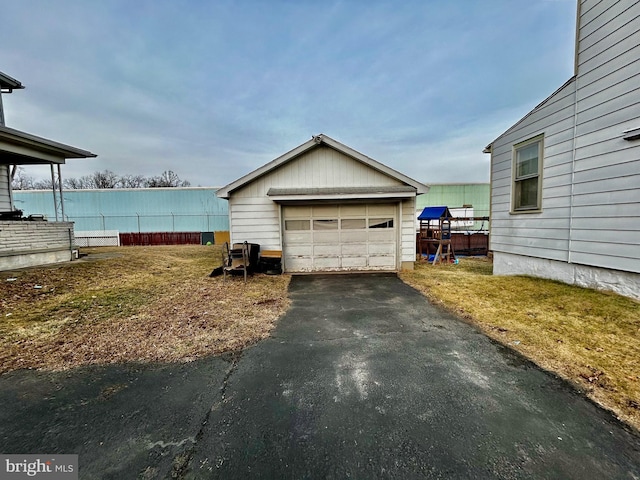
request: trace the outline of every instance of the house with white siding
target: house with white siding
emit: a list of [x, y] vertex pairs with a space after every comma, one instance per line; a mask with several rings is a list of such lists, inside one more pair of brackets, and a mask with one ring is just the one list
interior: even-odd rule
[[229, 229], [232, 243], [246, 242], [259, 244], [262, 250], [282, 250], [283, 269], [287, 272], [365, 271], [373, 270], [390, 271], [413, 268], [416, 256], [415, 214], [416, 196], [428, 192], [428, 187], [325, 135], [321, 134], [217, 191], [217, 195], [229, 201]]
[[594, 288], [611, 290], [640, 300], [640, 0], [578, 0], [574, 76], [514, 125], [487, 146], [484, 151], [491, 154], [491, 223], [490, 246], [494, 256], [494, 274], [526, 274]]
[[[2, 95], [24, 88], [20, 81], [0, 72], [0, 270], [4, 270], [67, 261], [73, 259], [75, 246], [72, 222], [65, 221], [64, 208], [61, 186], [60, 166], [69, 158], [79, 158], [96, 157], [93, 153], [17, 130], [5, 126]], [[55, 206], [55, 221], [39, 221], [33, 218], [24, 218], [20, 209], [15, 206], [11, 184], [16, 171], [19, 165], [50, 165], [52, 182], [52, 201]]]

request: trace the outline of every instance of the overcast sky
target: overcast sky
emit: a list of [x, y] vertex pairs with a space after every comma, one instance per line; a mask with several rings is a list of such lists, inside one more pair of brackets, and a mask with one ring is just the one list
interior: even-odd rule
[[[67, 161], [62, 178], [77, 177], [105, 168], [120, 174], [157, 175], [168, 168], [195, 186], [223, 186], [321, 133], [325, 134], [423, 183], [488, 182], [489, 158], [482, 149], [573, 75], [576, 0], [322, 0], [133, 0], [0, 0], [0, 70], [22, 82], [27, 88], [3, 97], [7, 126], [97, 153], [97, 159]], [[43, 174], [30, 167], [25, 173], [38, 177]]]

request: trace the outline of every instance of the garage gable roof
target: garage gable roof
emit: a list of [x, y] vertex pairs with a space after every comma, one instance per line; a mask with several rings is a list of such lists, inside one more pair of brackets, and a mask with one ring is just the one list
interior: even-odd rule
[[417, 194], [427, 193], [429, 188], [421, 183], [379, 162], [323, 134], [319, 134], [310, 140], [237, 180], [222, 188], [217, 191], [217, 196], [221, 198], [229, 198], [234, 191], [239, 189], [266, 174], [293, 160], [306, 152], [323, 144], [332, 148], [374, 169], [414, 188]]

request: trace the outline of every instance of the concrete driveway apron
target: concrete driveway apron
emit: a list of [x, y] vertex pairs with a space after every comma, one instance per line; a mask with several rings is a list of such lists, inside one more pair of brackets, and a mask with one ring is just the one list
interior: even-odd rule
[[393, 275], [294, 276], [289, 289], [293, 304], [270, 337], [240, 354], [206, 358], [187, 364], [127, 364], [81, 368], [63, 372], [18, 371], [0, 376], [0, 453], [78, 453], [81, 479], [220, 478], [224, 479], [267, 478], [281, 479], [320, 478], [502, 478], [640, 479], [640, 440], [636, 433], [628, 431], [608, 413], [596, 407], [559, 380], [483, 336], [475, 328], [436, 307]]

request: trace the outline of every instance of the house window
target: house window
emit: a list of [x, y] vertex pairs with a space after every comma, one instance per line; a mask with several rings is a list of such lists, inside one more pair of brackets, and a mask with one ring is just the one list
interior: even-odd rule
[[541, 210], [542, 172], [543, 136], [539, 136], [514, 146], [513, 155], [514, 162], [513, 169], [513, 181], [512, 210], [514, 213]]

